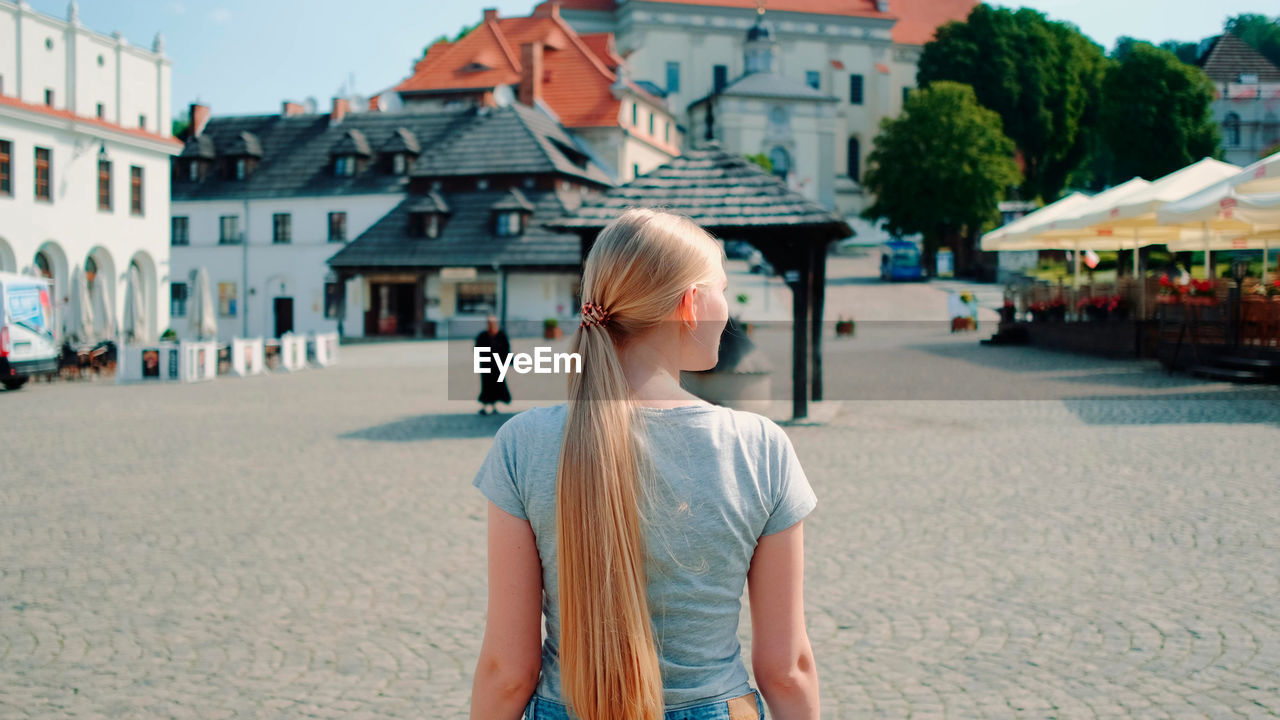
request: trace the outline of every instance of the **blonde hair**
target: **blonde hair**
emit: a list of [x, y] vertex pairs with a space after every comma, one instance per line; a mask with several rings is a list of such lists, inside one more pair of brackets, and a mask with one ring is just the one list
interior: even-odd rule
[[628, 209], [601, 231], [584, 264], [581, 300], [601, 305], [611, 313], [606, 325], [587, 325], [575, 334], [572, 350], [583, 358], [582, 372], [570, 374], [567, 413], [557, 475], [558, 586], [561, 629], [559, 657], [563, 697], [581, 720], [659, 720], [664, 714], [662, 681], [647, 597], [642, 499], [647, 493], [646, 475], [651, 472], [636, 431], [640, 421], [619, 360], [618, 346], [669, 318], [688, 286], [710, 282], [717, 253], [723, 259], [721, 245], [685, 216], [648, 209]]

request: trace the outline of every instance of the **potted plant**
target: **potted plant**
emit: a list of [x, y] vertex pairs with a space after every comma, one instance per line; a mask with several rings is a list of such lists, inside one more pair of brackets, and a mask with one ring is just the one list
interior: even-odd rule
[[1029, 309], [1031, 313], [1033, 322], [1045, 322], [1049, 319], [1048, 310], [1048, 303], [1045, 301], [1035, 301], [1030, 304]]
[[1183, 296], [1186, 290], [1186, 286], [1177, 283], [1166, 274], [1160, 277], [1157, 298], [1157, 302], [1168, 304], [1181, 302]]
[[544, 330], [544, 339], [553, 340], [562, 338], [563, 334], [563, 330], [559, 326], [557, 318], [549, 317], [544, 320], [543, 326]]
[[1061, 322], [1065, 320], [1066, 310], [1066, 300], [1061, 296], [1057, 296], [1048, 302], [1048, 314], [1050, 320]]
[[854, 319], [850, 318], [846, 319], [842, 315], [836, 322], [835, 328], [837, 337], [849, 336], [850, 337], [854, 335], [855, 329]]
[[1124, 320], [1128, 318], [1130, 310], [1128, 300], [1123, 294], [1116, 294], [1107, 298], [1107, 309], [1111, 317], [1118, 320]]
[[1011, 324], [1015, 321], [1016, 313], [1016, 307], [1012, 299], [1006, 297], [1000, 310], [1000, 324]]
[[1216, 299], [1213, 281], [1208, 279], [1202, 280], [1197, 280], [1193, 279], [1190, 284], [1188, 301], [1193, 304], [1208, 305], [1216, 304]]
[[1280, 279], [1277, 279], [1267, 286], [1266, 295], [1274, 301], [1280, 301]]

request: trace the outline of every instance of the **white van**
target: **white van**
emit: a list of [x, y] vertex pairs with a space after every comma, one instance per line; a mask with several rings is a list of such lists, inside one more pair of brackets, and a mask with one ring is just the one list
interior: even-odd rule
[[51, 301], [51, 283], [46, 279], [0, 272], [0, 384], [10, 390], [17, 390], [34, 374], [57, 372], [59, 355], [53, 328], [53, 307]]

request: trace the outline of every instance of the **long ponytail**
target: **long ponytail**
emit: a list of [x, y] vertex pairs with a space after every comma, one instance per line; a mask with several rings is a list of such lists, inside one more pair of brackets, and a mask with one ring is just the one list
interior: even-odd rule
[[601, 232], [584, 265], [582, 298], [607, 308], [611, 315], [606, 325], [589, 325], [576, 332], [572, 350], [583, 358], [582, 373], [569, 375], [568, 409], [557, 475], [558, 594], [561, 619], [560, 670], [563, 695], [575, 715], [583, 720], [659, 720], [663, 715], [663, 686], [647, 596], [644, 508], [649, 468], [637, 431], [642, 428], [619, 357], [618, 344], [664, 320], [674, 310], [687, 285], [704, 280], [719, 246], [707, 233], [685, 217], [651, 210], [635, 209], [627, 211]]

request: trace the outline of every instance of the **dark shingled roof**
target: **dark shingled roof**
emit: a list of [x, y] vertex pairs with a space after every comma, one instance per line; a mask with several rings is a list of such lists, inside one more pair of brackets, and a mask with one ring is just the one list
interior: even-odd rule
[[1232, 33], [1225, 33], [1212, 41], [1211, 47], [1202, 56], [1197, 63], [1211, 79], [1217, 82], [1237, 82], [1240, 74], [1258, 74], [1260, 83], [1271, 83], [1280, 82], [1280, 68], [1271, 62], [1264, 56]]
[[580, 240], [576, 234], [557, 232], [543, 227], [542, 222], [564, 213], [565, 208], [555, 191], [529, 192], [535, 212], [523, 235], [512, 237], [495, 237], [492, 206], [509, 193], [505, 189], [451, 194], [447, 200], [453, 211], [436, 239], [408, 236], [409, 214], [423, 196], [411, 196], [328, 260], [330, 267], [353, 269], [458, 266], [492, 266], [577, 267], [580, 259]]
[[517, 103], [478, 115], [474, 123], [451, 135], [418, 160], [413, 169], [413, 176], [447, 176], [472, 175], [496, 171], [500, 168], [509, 173], [539, 173], [555, 171], [589, 180], [604, 185], [613, 184], [605, 173], [592, 163], [573, 138], [559, 125], [543, 112]]
[[413, 132], [403, 127], [396, 129], [388, 139], [381, 147], [381, 151], [386, 153], [407, 152], [417, 155], [421, 152], [419, 143]]
[[656, 207], [687, 215], [701, 226], [721, 236], [777, 228], [810, 228], [834, 238], [843, 238], [854, 234], [844, 220], [826, 208], [791, 190], [781, 181], [740, 156], [714, 148], [691, 150], [625, 185], [607, 190], [601, 197], [587, 201], [573, 213], [551, 221], [548, 226], [554, 229], [601, 229], [629, 207]]
[[509, 193], [495, 203], [491, 209], [496, 210], [520, 210], [534, 213], [535, 207], [518, 188], [511, 188]]
[[259, 139], [253, 132], [243, 131], [231, 137], [230, 141], [225, 147], [224, 154], [228, 156], [251, 156], [261, 158], [263, 155], [262, 145]]
[[364, 157], [372, 157], [372, 152], [368, 140], [362, 132], [358, 129], [353, 128], [348, 130], [332, 150], [332, 155], [358, 155]]
[[433, 212], [446, 214], [450, 212], [450, 208], [448, 204], [438, 192], [433, 190], [422, 196], [416, 196], [409, 201], [406, 206], [406, 212]]
[[211, 160], [216, 157], [216, 153], [213, 138], [206, 134], [189, 138], [186, 142], [182, 151], [179, 156], [186, 159], [195, 158], [207, 159]]
[[517, 106], [492, 109], [482, 114], [471, 108], [348, 113], [339, 124], [330, 126], [328, 115], [278, 115], [211, 118], [202, 136], [223, 153], [246, 131], [260, 140], [261, 159], [249, 177], [238, 182], [214, 172], [199, 182], [191, 182], [186, 173], [177, 173], [170, 189], [173, 202], [249, 197], [253, 198], [406, 192], [409, 176], [386, 173], [379, 163], [370, 163], [350, 177], [334, 176], [332, 149], [342, 141], [349, 130], [359, 130], [371, 147], [379, 148], [407, 140], [401, 130], [407, 131], [425, 152], [418, 156], [410, 174], [417, 176], [560, 173], [598, 185], [613, 184], [598, 166], [588, 162], [584, 168], [575, 164], [555, 147], [555, 141], [575, 145], [560, 126], [539, 110]]

